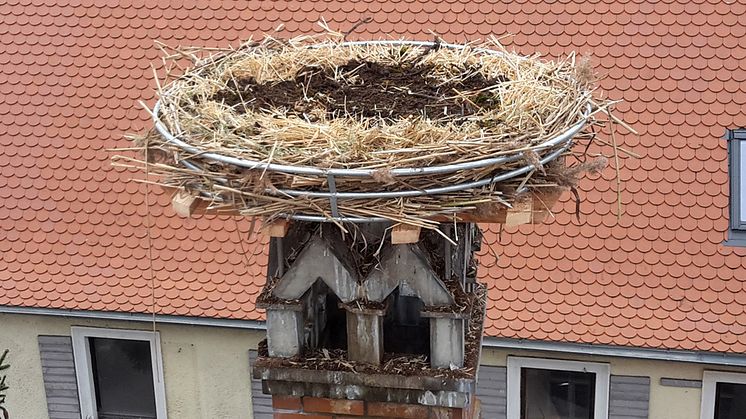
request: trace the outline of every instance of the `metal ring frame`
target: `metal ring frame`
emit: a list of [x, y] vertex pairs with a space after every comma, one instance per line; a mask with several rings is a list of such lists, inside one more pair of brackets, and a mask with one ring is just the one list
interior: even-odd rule
[[[391, 221], [381, 217], [345, 217], [338, 213], [337, 199], [379, 199], [413, 197], [446, 193], [478, 188], [506, 180], [526, 173], [536, 168], [531, 165], [475, 181], [435, 188], [401, 191], [377, 192], [337, 192], [335, 178], [340, 177], [373, 177], [376, 169], [325, 169], [309, 166], [293, 166], [249, 160], [206, 151], [185, 142], [172, 135], [159, 118], [161, 99], [153, 107], [153, 119], [155, 127], [159, 134], [169, 142], [188, 153], [199, 155], [199, 157], [245, 168], [308, 176], [326, 177], [329, 187], [329, 192], [315, 191], [302, 191], [289, 189], [269, 190], [265, 191], [272, 194], [308, 198], [329, 198], [333, 217], [298, 214], [285, 215], [288, 218], [303, 221], [323, 222], [336, 221], [357, 223]], [[521, 151], [514, 154], [461, 163], [424, 167], [395, 168], [388, 171], [393, 177], [402, 177], [424, 175], [438, 175], [502, 164], [523, 158]], [[584, 112], [583, 119], [555, 137], [533, 147], [534, 151], [560, 147], [540, 159], [542, 165], [554, 160], [572, 146], [573, 139], [584, 127], [591, 112], [590, 103]], [[433, 46], [433, 41], [360, 41], [346, 42], [340, 45], [390, 45]], [[440, 44], [441, 48], [466, 49], [466, 45]], [[498, 51], [480, 48], [474, 50], [489, 54], [502, 54]], [[182, 164], [192, 170], [198, 170], [197, 166], [183, 159]], [[163, 96], [169, 95], [168, 90]]]

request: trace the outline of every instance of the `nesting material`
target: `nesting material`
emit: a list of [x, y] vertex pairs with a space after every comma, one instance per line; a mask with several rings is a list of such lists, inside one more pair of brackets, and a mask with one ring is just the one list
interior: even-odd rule
[[[177, 62], [188, 56], [194, 64], [161, 84], [156, 117], [168, 133], [194, 148], [187, 152], [155, 130], [135, 139], [146, 158], [116, 156], [116, 164], [137, 168], [157, 176], [157, 183], [187, 192], [209, 202], [210, 208], [273, 219], [297, 215], [380, 218], [429, 229], [443, 220], [456, 220], [470, 214], [490, 214], [533, 198], [534, 193], [572, 187], [584, 171], [597, 169], [604, 164], [580, 154], [574, 161], [562, 156], [542, 165], [541, 159], [565, 146], [564, 142], [547, 148], [542, 144], [579, 124], [584, 126], [575, 136], [575, 142], [593, 140], [596, 116], [606, 105], [593, 99], [593, 76], [589, 62], [574, 55], [554, 62], [509, 52], [496, 40], [453, 48], [437, 41], [423, 45], [387, 43], [349, 44], [329, 34], [324, 38], [303, 37], [286, 40], [270, 38], [225, 50], [179, 49], [166, 58]], [[381, 192], [420, 191], [487, 179], [528, 166], [528, 170], [511, 178], [470, 189], [408, 197], [337, 199], [292, 194], [287, 192]], [[438, 174], [399, 175], [395, 170], [472, 162], [503, 156], [515, 156], [512, 160], [477, 168]], [[331, 186], [328, 176], [291, 173], [259, 163], [322, 169], [367, 169], [366, 176], [336, 175]], [[252, 169], [203, 156], [206, 152], [257, 163]]]

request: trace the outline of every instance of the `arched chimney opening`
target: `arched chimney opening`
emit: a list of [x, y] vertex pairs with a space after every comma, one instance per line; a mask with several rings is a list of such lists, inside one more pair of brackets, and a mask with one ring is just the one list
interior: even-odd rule
[[327, 349], [338, 349], [347, 350], [347, 344], [346, 311], [340, 307], [341, 301], [333, 292], [329, 291], [323, 298], [325, 299], [326, 323], [321, 333], [319, 347]]
[[384, 352], [390, 354], [403, 354], [424, 355], [429, 357], [430, 353], [430, 326], [429, 319], [420, 315], [425, 304], [416, 296], [403, 295], [398, 286], [387, 298], [387, 310], [383, 322], [383, 328]]
[[310, 349], [347, 350], [347, 336], [346, 321], [347, 313], [341, 306], [341, 299], [321, 280], [317, 280], [311, 288], [307, 291], [304, 318], [304, 324], [306, 339], [306, 347]]

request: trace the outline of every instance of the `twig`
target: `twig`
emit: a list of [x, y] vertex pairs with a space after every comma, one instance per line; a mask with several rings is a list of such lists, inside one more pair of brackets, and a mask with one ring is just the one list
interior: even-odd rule
[[[631, 157], [639, 159], [643, 157], [636, 153], [632, 151], [624, 148], [620, 146], [617, 146], [616, 149], [625, 154]], [[613, 144], [599, 138], [594, 138], [594, 140], [604, 145], [614, 147]]]
[[354, 24], [353, 25], [350, 29], [344, 32], [343, 33], [343, 40], [347, 41], [347, 37], [360, 27], [365, 24], [372, 22], [373, 19], [370, 17], [364, 17]]
[[[501, 157], [499, 164], [439, 175], [364, 177], [338, 177], [338, 192], [394, 191], [420, 191], [484, 179], [496, 179], [497, 175], [525, 167], [521, 154], [532, 155], [534, 161], [560, 148], [543, 144], [586, 118], [586, 129], [577, 137], [592, 143], [596, 127], [605, 125], [595, 117], [606, 112], [609, 124], [618, 124], [635, 133], [610, 112], [614, 102], [596, 100], [585, 84], [574, 79], [574, 58], [547, 63], [534, 57], [523, 57], [505, 50], [496, 39], [484, 44], [470, 43], [463, 50], [443, 49], [437, 36], [432, 46], [397, 48], [386, 45], [341, 45], [341, 41], [372, 19], [365, 17], [343, 33], [333, 31], [323, 19], [319, 23], [329, 33], [320, 36], [250, 41], [234, 49], [169, 48], [156, 44], [166, 54], [164, 62], [167, 84], [156, 81], [160, 105], [158, 116], [142, 103], [143, 107], [172, 134], [200, 152], [188, 153], [154, 133], [147, 136], [145, 153], [158, 151], [158, 160], [152, 163], [122, 156], [113, 156], [114, 165], [146, 172], [160, 178], [139, 182], [186, 188], [199, 193], [211, 210], [234, 210], [247, 215], [273, 218], [298, 214], [330, 216], [330, 204], [326, 199], [291, 196], [283, 190], [326, 191], [324, 176], [299, 175], [234, 166], [206, 158], [211, 153], [257, 162], [297, 166], [388, 171], [395, 168], [461, 164]], [[339, 200], [339, 211], [342, 216], [378, 217], [431, 229], [444, 219], [458, 220], [464, 213], [497, 204], [510, 206], [518, 189], [556, 188], [566, 168], [563, 162], [537, 166], [531, 173], [466, 191], [391, 199]], [[423, 108], [401, 117], [381, 116], [377, 104], [370, 107], [346, 94], [333, 103], [331, 90], [317, 87], [327, 82], [334, 88], [360, 92], [359, 85], [369, 81], [362, 76], [368, 63], [377, 63], [396, 75], [386, 78], [387, 86], [380, 91]], [[618, 200], [617, 216], [621, 215], [619, 152], [635, 157], [635, 153], [618, 146], [612, 129]], [[259, 89], [276, 89], [261, 102], [245, 97], [238, 81]], [[191, 58], [196, 64], [177, 75], [176, 59]], [[426, 78], [434, 90], [411, 83], [407, 78]], [[589, 151], [575, 150], [564, 155], [590, 156]], [[432, 107], [448, 107], [442, 114], [424, 111]], [[497, 49], [501, 54], [485, 54], [481, 48]], [[314, 80], [301, 77], [312, 67]], [[295, 92], [293, 84], [300, 82], [303, 88]], [[590, 116], [583, 115], [589, 105], [593, 111]], [[136, 151], [137, 146], [116, 151]]]
[[[621, 219], [622, 211], [621, 184], [621, 180], [619, 164], [619, 160], [618, 149], [615, 134], [614, 126], [610, 125], [609, 127], [612, 145], [613, 147], [614, 164], [616, 175], [616, 179], [617, 207], [617, 219], [618, 223]], [[611, 111], [607, 108], [606, 112], [611, 120], [612, 118]], [[631, 130], [633, 133], [635, 132]]]

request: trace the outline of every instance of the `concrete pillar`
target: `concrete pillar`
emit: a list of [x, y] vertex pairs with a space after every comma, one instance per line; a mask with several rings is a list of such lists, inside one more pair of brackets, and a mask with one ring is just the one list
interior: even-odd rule
[[464, 367], [465, 321], [463, 318], [447, 317], [430, 317], [430, 351], [431, 367], [436, 368], [450, 368], [452, 365], [456, 367]]
[[383, 351], [383, 317], [386, 310], [368, 309], [361, 309], [345, 307], [346, 310], [348, 353], [349, 360], [354, 361], [363, 362], [375, 365], [379, 365], [382, 359]]
[[267, 340], [269, 356], [274, 357], [291, 357], [300, 354], [303, 348], [303, 339], [304, 335], [303, 322], [303, 313], [300, 306], [296, 309], [290, 309], [286, 308], [280, 309], [267, 308], [266, 312], [267, 334]]

